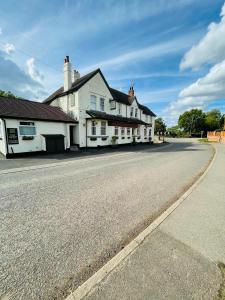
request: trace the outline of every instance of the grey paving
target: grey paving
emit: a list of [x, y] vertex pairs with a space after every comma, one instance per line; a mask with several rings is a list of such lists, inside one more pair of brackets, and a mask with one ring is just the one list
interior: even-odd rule
[[32, 300], [37, 299], [61, 299], [109, 259], [139, 231], [172, 202], [195, 177], [198, 172], [206, 165], [212, 153], [209, 145], [202, 145], [190, 140], [175, 141], [166, 148], [158, 148], [153, 151], [144, 150], [136, 151], [127, 151], [77, 160], [58, 166], [23, 172], [1, 175], [0, 182], [0, 294], [12, 295], [10, 299]]
[[225, 263], [225, 187], [224, 189], [225, 175], [224, 169], [225, 163], [225, 145], [215, 145], [218, 151], [218, 155], [211, 169], [204, 179], [192, 193], [144, 242], [140, 247], [119, 266], [99, 285], [93, 289], [85, 299], [89, 300], [140, 299], [215, 299], [221, 284], [221, 274], [217, 265], [219, 261]]

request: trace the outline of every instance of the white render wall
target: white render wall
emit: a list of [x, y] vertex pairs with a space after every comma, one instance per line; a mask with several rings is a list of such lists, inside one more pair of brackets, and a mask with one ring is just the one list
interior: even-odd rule
[[[100, 111], [100, 98], [105, 98], [105, 112], [112, 115], [118, 115], [124, 117], [130, 118], [131, 107], [133, 107], [133, 116], [135, 119], [135, 109], [137, 109], [137, 118], [147, 123], [152, 124], [151, 131], [151, 137], [153, 142], [154, 132], [154, 120], [155, 118], [145, 114], [139, 108], [135, 99], [130, 106], [116, 102], [116, 109], [110, 109], [110, 102], [113, 98], [107, 86], [99, 73], [98, 73], [78, 90], [72, 94], [64, 96], [53, 101], [50, 105], [61, 107], [64, 112], [76, 119], [80, 123], [75, 128], [74, 138], [75, 136], [75, 144], [77, 144], [81, 147], [93, 147], [111, 145], [111, 140], [114, 135], [114, 126], [107, 126], [107, 140], [102, 140], [100, 133], [100, 120], [96, 120], [98, 124], [96, 127], [98, 133], [96, 133], [97, 139], [96, 141], [90, 141], [91, 131], [91, 122], [86, 119], [91, 117], [86, 112], [86, 110], [91, 110], [90, 103], [90, 99], [91, 95], [95, 95], [97, 100], [97, 105], [96, 110]], [[120, 144], [131, 143], [133, 140], [132, 134], [130, 139], [126, 136], [127, 129], [125, 128], [124, 140], [120, 135], [121, 127], [119, 127], [119, 137], [117, 141]], [[150, 127], [147, 127], [147, 140], [144, 136], [144, 125], [140, 125], [140, 132], [141, 138], [136, 142], [149, 142], [149, 131]], [[119, 104], [121, 108], [121, 111], [119, 115]], [[70, 105], [74, 102], [74, 106]]]
[[5, 155], [6, 155], [6, 139], [5, 132], [4, 123], [2, 119], [0, 119], [0, 152]]
[[[70, 124], [59, 122], [52, 122], [40, 121], [12, 119], [6, 119], [6, 128], [17, 128], [18, 132], [19, 144], [8, 145], [9, 154], [14, 153], [32, 152], [41, 151], [46, 151], [46, 147], [45, 140], [43, 134], [61, 134], [65, 136], [65, 149], [69, 148], [70, 144], [69, 125], [76, 125], [74, 124]], [[33, 140], [22, 140], [23, 135], [20, 135], [19, 130], [20, 121], [27, 121], [34, 122], [36, 127], [36, 134]], [[0, 145], [0, 150], [5, 156], [7, 151], [4, 151], [4, 147], [6, 147], [6, 141], [4, 138], [4, 146]]]

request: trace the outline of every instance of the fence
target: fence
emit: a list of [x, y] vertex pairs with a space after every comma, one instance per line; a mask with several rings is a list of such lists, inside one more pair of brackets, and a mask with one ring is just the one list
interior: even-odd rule
[[208, 141], [214, 142], [218, 142], [223, 143], [225, 144], [225, 131], [213, 131], [211, 132], [207, 132], [207, 135]]

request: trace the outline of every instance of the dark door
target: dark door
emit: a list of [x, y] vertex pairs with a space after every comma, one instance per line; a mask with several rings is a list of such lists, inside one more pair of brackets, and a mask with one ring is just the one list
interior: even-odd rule
[[74, 126], [70, 126], [70, 146], [74, 145]]
[[62, 135], [54, 135], [52, 136], [45, 136], [46, 142], [46, 152], [49, 153], [60, 153], [64, 151], [64, 136]]

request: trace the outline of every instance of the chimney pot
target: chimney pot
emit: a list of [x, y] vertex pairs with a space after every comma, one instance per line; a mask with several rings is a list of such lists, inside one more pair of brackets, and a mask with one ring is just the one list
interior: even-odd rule
[[134, 96], [134, 90], [133, 86], [131, 86], [128, 92], [128, 95], [132, 97]]

